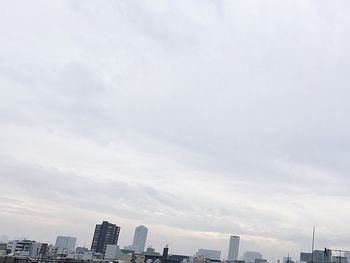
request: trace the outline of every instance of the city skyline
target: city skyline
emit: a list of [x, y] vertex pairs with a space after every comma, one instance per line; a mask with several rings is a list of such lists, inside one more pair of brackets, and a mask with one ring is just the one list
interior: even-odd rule
[[[75, 247], [77, 238], [69, 236], [57, 236], [55, 245], [47, 243], [43, 243], [28, 239], [18, 240], [10, 240], [6, 243], [0, 243], [0, 257], [4, 255], [4, 248], [10, 258], [17, 252], [17, 257], [26, 256], [32, 259], [50, 256], [48, 257], [62, 257], [64, 254], [67, 259], [88, 260], [94, 260], [99, 261], [102, 259], [113, 260], [117, 259], [130, 261], [132, 258], [129, 248], [121, 249], [113, 237], [115, 230], [118, 235], [121, 228], [107, 221], [103, 221], [102, 224], [96, 224], [94, 234], [94, 240], [98, 235], [98, 239], [103, 239], [106, 244], [101, 244], [101, 249], [93, 241], [91, 251], [83, 247]], [[193, 257], [189, 255], [181, 255], [170, 253], [168, 243], [163, 249], [163, 254], [158, 253], [149, 245], [146, 251], [135, 250], [136, 255], [140, 255], [144, 259], [158, 259], [163, 258], [161, 262], [170, 256], [170, 260], [179, 263], [184, 259], [188, 262], [207, 263], [212, 262], [235, 263], [267, 263], [267, 261], [260, 252], [254, 251], [245, 251], [241, 257], [238, 257], [240, 236], [230, 236], [229, 243], [229, 250], [228, 259], [221, 258], [221, 251], [209, 249], [199, 249]], [[301, 263], [347, 263], [350, 256], [350, 251], [326, 248], [323, 250], [314, 249], [313, 253], [300, 251], [298, 260], [293, 260], [289, 253], [287, 257], [282, 258], [283, 263], [293, 262], [299, 262], [299, 258]], [[133, 246], [137, 246], [140, 240], [143, 246], [146, 237], [144, 236], [148, 229], [144, 225], [139, 225], [135, 229]], [[107, 247], [106, 254], [102, 249], [107, 243]], [[106, 242], [106, 235], [112, 238]], [[7, 240], [8, 236], [1, 236]], [[278, 263], [282, 260], [278, 258]], [[141, 239], [137, 236], [141, 235]]]
[[[260, 252], [251, 250], [241, 251], [240, 248], [240, 236], [234, 235], [230, 235], [228, 241], [228, 254], [227, 258], [221, 256], [221, 250], [205, 249], [198, 249], [197, 253], [188, 254], [187, 256], [191, 255], [200, 257], [203, 256], [213, 260], [227, 260], [230, 262], [242, 260], [246, 263], [253, 263], [248, 259], [255, 258], [263, 263], [266, 261]], [[96, 224], [92, 240], [91, 252], [99, 254], [100, 253], [104, 254], [105, 248], [108, 244], [119, 247], [118, 240], [121, 228], [121, 227], [104, 220], [101, 224]], [[69, 236], [57, 236], [56, 239], [55, 246], [57, 249], [57, 253], [60, 254], [65, 251], [75, 250], [77, 239], [78, 238]], [[143, 243], [147, 238], [148, 228], [143, 225], [139, 225], [135, 229], [133, 241], [133, 245], [124, 247], [128, 252], [129, 249], [133, 250], [137, 253], [142, 253], [141, 250], [135, 250], [136, 244], [140, 242]], [[29, 242], [38, 242], [31, 239], [15, 237], [13, 240], [6, 235], [0, 235], [0, 237], [5, 238], [10, 242], [25, 240]], [[314, 248], [315, 258], [316, 262], [320, 262], [320, 259], [324, 257], [324, 250], [318, 250]], [[311, 262], [311, 253], [307, 252], [299, 251], [297, 258], [303, 259], [310, 258]], [[346, 256], [350, 256], [350, 251], [335, 249], [336, 252]], [[276, 260], [281, 261], [285, 262], [286, 258], [292, 262], [292, 257], [288, 252], [288, 257], [282, 256]], [[147, 249], [154, 249], [152, 245], [147, 245]], [[332, 255], [329, 248], [327, 250], [328, 256]], [[106, 243], [106, 234], [110, 237]], [[101, 239], [105, 241], [97, 246]], [[39, 243], [51, 244], [46, 241]], [[168, 248], [168, 244], [167, 243], [163, 249]], [[98, 246], [102, 248], [95, 250]], [[85, 248], [85, 243], [81, 248]], [[312, 230], [315, 231], [315, 225]], [[171, 251], [170, 255], [174, 255]], [[115, 238], [112, 237], [116, 234]], [[334, 257], [338, 257], [335, 254]], [[345, 261], [341, 263], [347, 263]]]
[[197, 0], [182, 1], [88, 0], [37, 0], [29, 1], [11, 0], [0, 3], [0, 233], [53, 242], [57, 235], [77, 237], [77, 245], [90, 247], [92, 239], [91, 228], [106, 219], [122, 227], [118, 243], [130, 246], [135, 226], [145, 224], [150, 230], [146, 242], [160, 251], [166, 243], [174, 253], [193, 254], [200, 248], [220, 250], [222, 257], [228, 255], [228, 236], [237, 235], [241, 237], [240, 251], [260, 251], [271, 263], [288, 254], [298, 258], [298, 251], [311, 251], [312, 226], [316, 225], [316, 247], [322, 250], [326, 247], [350, 250], [349, 208], [350, 122], [347, 114], [350, 110], [349, 68], [350, 60], [350, 1], [300, 0], [233, 1]]
[[[93, 233], [91, 241], [91, 251], [97, 253], [104, 253], [107, 244], [116, 245], [121, 246], [118, 242], [121, 227], [105, 220], [100, 224], [96, 224]], [[143, 225], [138, 225], [135, 229], [133, 236], [133, 244], [130, 246], [124, 246], [126, 250], [133, 249], [140, 244], [145, 248], [145, 246], [148, 248], [153, 248], [153, 246], [146, 243], [147, 236], [148, 232], [148, 228]], [[72, 236], [66, 236], [58, 235], [55, 239], [56, 241], [52, 243], [58, 250], [58, 254], [62, 254], [64, 250], [74, 250], [77, 246], [77, 238]], [[206, 255], [216, 255], [212, 259], [216, 259], [220, 258], [225, 259], [225, 257], [221, 257], [221, 250], [205, 249], [198, 249], [197, 253], [193, 253], [193, 255], [201, 256]], [[24, 237], [18, 237], [10, 238], [9, 236], [1, 234], [2, 237], [7, 237], [5, 242], [27, 240], [31, 242], [35, 240], [30, 238]], [[229, 236], [228, 243], [229, 247], [231, 247], [231, 241], [232, 237], [238, 238], [238, 247], [234, 247], [235, 253], [239, 253], [239, 236]], [[41, 240], [40, 243], [45, 243], [50, 244], [50, 242]], [[135, 250], [136, 253], [140, 253], [144, 251], [144, 250]], [[110, 237], [106, 241], [106, 233]], [[84, 242], [83, 248], [87, 248]], [[236, 246], [237, 242], [234, 242], [234, 246]], [[168, 247], [168, 244], [165, 244], [165, 247]], [[36, 239], [35, 242], [39, 242]], [[116, 237], [114, 238], [114, 234]]]
[[[75, 248], [76, 237], [57, 236], [55, 247], [51, 244], [37, 242], [33, 240], [13, 240], [6, 243], [0, 243], [0, 261], [5, 262], [7, 257], [12, 261], [23, 260], [31, 262], [38, 262], [38, 260], [48, 262], [77, 262], [124, 262], [131, 263], [135, 262], [144, 263], [242, 263], [269, 263], [263, 257], [261, 253], [254, 251], [246, 251], [243, 255], [243, 261], [237, 258], [237, 251], [239, 247], [239, 236], [230, 236], [229, 251], [228, 260], [220, 259], [221, 251], [208, 249], [199, 249], [197, 253], [193, 257], [188, 255], [182, 255], [169, 253], [169, 245], [164, 246], [162, 254], [158, 253], [152, 248], [148, 247], [146, 251], [140, 252], [133, 252], [127, 249], [120, 249], [113, 237], [114, 229], [119, 228], [114, 224], [103, 221], [102, 224], [97, 224], [94, 233], [94, 240], [98, 236], [106, 241], [106, 237], [112, 237], [108, 242], [105, 252], [93, 242], [92, 250], [82, 247]], [[300, 263], [349, 263], [350, 251], [346, 251], [337, 249], [325, 249], [323, 250], [313, 250], [313, 252], [300, 252]], [[288, 253], [288, 256], [282, 258], [282, 263], [292, 263], [299, 262], [299, 260], [293, 260]], [[145, 226], [140, 226], [135, 229], [139, 229], [144, 230]], [[277, 262], [281, 262], [280, 258]]]

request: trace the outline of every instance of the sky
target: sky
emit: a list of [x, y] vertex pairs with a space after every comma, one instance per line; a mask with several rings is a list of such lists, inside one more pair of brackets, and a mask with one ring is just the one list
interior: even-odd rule
[[149, 228], [147, 244], [160, 251], [168, 243], [172, 253], [193, 255], [200, 248], [221, 250], [226, 259], [230, 235], [241, 235], [240, 256], [247, 250], [260, 251], [271, 263], [289, 254], [297, 260], [300, 251], [311, 251], [312, 226], [316, 225], [316, 248], [350, 249], [349, 237], [350, 203], [350, 137], [349, 105], [350, 63], [350, 3], [346, 1], [303, 0], [229, 1], [164, 1], [60, 0], [4, 1], [0, 5], [0, 235], [54, 242], [58, 234], [78, 237], [78, 245], [90, 247], [95, 224], [107, 220], [122, 227], [119, 242], [122, 247], [131, 244], [134, 228], [141, 223]]

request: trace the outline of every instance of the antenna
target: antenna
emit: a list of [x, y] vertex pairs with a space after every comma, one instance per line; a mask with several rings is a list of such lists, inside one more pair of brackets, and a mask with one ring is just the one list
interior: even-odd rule
[[311, 259], [311, 263], [315, 262], [314, 261], [314, 253], [313, 255], [315, 240], [315, 225], [313, 225], [313, 231], [312, 240], [312, 244]]

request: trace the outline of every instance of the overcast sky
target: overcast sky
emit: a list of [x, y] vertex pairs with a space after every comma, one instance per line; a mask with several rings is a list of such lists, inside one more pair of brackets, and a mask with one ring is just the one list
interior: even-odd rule
[[257, 250], [273, 261], [290, 253], [296, 260], [300, 250], [311, 250], [312, 225], [316, 225], [316, 249], [324, 247], [350, 249], [350, 176], [350, 102], [350, 15], [350, 1], [273, 0], [261, 1], [89, 1], [62, 0], [58, 1], [3, 1], [0, 5], [0, 234], [54, 242], [57, 235], [69, 235], [78, 237], [78, 245], [90, 246], [95, 224], [107, 220], [121, 226], [120, 246], [131, 244], [135, 226], [143, 224], [150, 228], [147, 244], [159, 250], [168, 242], [172, 253], [194, 254], [198, 248], [218, 249], [227, 258], [228, 243], [230, 234], [241, 235], [240, 255], [247, 250]]

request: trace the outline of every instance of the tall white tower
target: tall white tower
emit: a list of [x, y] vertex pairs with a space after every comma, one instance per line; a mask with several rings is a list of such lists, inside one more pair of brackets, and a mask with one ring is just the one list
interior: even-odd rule
[[133, 240], [133, 244], [132, 245], [136, 251], [137, 252], [143, 252], [144, 250], [147, 236], [148, 230], [145, 226], [141, 225], [137, 227], [136, 226]]
[[231, 236], [230, 239], [228, 255], [228, 260], [231, 261], [238, 260], [238, 255], [239, 247], [240, 237], [238, 236]]

